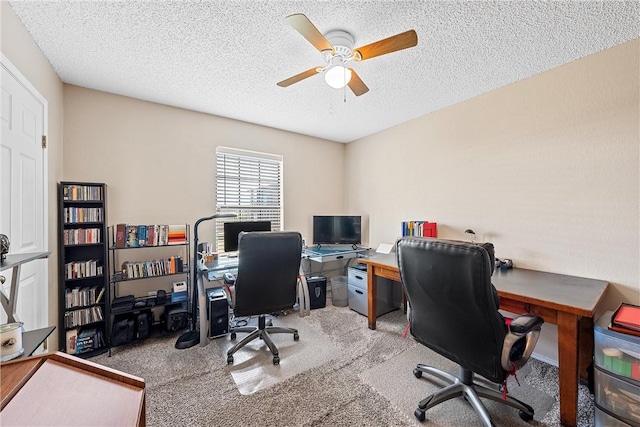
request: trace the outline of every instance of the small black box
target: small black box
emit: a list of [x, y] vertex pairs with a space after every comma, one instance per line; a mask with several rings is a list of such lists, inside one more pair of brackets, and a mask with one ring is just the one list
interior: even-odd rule
[[166, 330], [169, 332], [174, 332], [179, 330], [184, 329], [188, 326], [188, 314], [186, 309], [181, 307], [172, 308], [167, 310], [166, 317]]
[[327, 281], [326, 277], [320, 276], [314, 276], [306, 279], [309, 292], [310, 302], [310, 309], [314, 309], [323, 308], [326, 306], [326, 287]]

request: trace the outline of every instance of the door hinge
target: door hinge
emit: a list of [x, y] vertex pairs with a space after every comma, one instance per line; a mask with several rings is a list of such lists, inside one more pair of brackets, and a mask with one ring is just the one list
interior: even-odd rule
[[44, 135], [42, 137], [42, 149], [47, 148], [47, 137], [48, 136]]

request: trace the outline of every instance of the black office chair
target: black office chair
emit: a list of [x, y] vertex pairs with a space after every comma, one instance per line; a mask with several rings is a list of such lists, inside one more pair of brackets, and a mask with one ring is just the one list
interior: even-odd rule
[[[438, 404], [455, 397], [462, 397], [470, 403], [486, 426], [493, 426], [490, 416], [479, 397], [485, 398], [504, 403], [519, 410], [520, 417], [526, 421], [533, 420], [534, 411], [532, 407], [506, 394], [506, 378], [524, 365], [530, 356], [537, 341], [543, 321], [539, 316], [522, 315], [509, 321], [499, 313], [499, 297], [491, 282], [494, 265], [493, 245], [489, 243], [481, 244], [436, 239], [407, 237], [397, 241], [397, 256], [400, 275], [410, 306], [410, 331], [417, 341], [459, 365], [458, 377], [430, 366], [419, 363], [412, 373], [419, 379], [424, 372], [450, 384], [444, 388], [420, 401], [414, 415], [422, 422], [425, 418], [425, 411]], [[475, 373], [498, 385], [494, 388], [484, 387], [473, 381]]]
[[233, 354], [248, 343], [257, 338], [263, 339], [273, 354], [273, 364], [278, 365], [280, 361], [279, 353], [269, 334], [274, 333], [292, 333], [295, 341], [300, 340], [297, 329], [266, 325], [265, 315], [292, 308], [296, 302], [296, 289], [301, 259], [302, 238], [299, 232], [252, 232], [250, 233], [241, 233], [239, 238], [238, 255], [239, 262], [235, 286], [235, 295], [233, 303], [234, 317], [259, 315], [257, 327], [244, 326], [231, 329], [231, 339], [236, 339], [236, 333], [243, 332], [251, 333], [227, 351], [227, 363], [233, 363]]

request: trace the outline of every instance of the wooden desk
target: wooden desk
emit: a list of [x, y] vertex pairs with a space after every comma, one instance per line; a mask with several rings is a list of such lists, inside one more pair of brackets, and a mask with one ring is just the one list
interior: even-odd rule
[[85, 426], [92, 425], [115, 426], [145, 426], [145, 380], [109, 368], [62, 353], [50, 353], [45, 355], [10, 361], [0, 365], [0, 417], [3, 426]]
[[[500, 296], [500, 308], [516, 314], [529, 313], [541, 316], [547, 323], [556, 324], [558, 329], [559, 385], [560, 414], [561, 424], [568, 426], [577, 426], [578, 376], [586, 378], [586, 369], [592, 361], [593, 353], [593, 319], [603, 311], [600, 305], [609, 283], [604, 281], [523, 269], [512, 269], [507, 271], [497, 270], [492, 277], [492, 281]], [[358, 260], [367, 265], [368, 279], [368, 325], [371, 330], [376, 328], [376, 307], [377, 277], [383, 277], [400, 283], [400, 279], [395, 252], [387, 255], [376, 255]]]

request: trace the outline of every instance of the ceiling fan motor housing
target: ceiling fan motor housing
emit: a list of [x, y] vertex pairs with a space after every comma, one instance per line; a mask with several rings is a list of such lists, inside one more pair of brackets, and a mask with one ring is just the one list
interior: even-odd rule
[[334, 30], [327, 33], [325, 37], [330, 44], [334, 47], [334, 54], [330, 51], [323, 51], [322, 53], [326, 62], [331, 63], [334, 57], [339, 57], [344, 61], [350, 57], [355, 44], [354, 37], [348, 32], [341, 30]]

